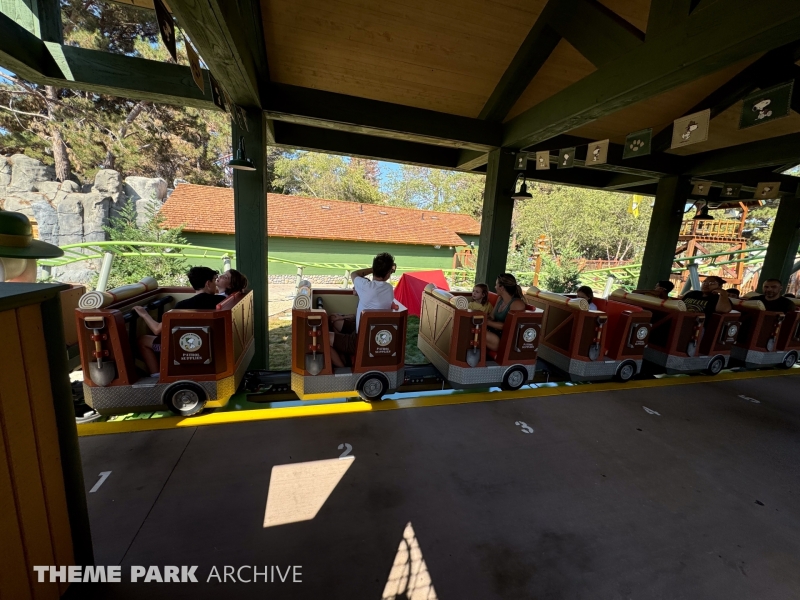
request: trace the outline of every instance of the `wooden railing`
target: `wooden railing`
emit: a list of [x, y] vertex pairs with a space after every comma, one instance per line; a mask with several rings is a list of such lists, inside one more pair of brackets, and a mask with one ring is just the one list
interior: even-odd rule
[[743, 223], [739, 220], [687, 220], [682, 222], [680, 233], [681, 236], [715, 237], [732, 238], [737, 238], [741, 237]]

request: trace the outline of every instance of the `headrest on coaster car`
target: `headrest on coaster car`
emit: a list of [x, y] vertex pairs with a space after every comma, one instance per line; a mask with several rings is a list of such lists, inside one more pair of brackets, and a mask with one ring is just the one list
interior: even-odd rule
[[152, 277], [144, 277], [137, 283], [126, 285], [104, 292], [94, 291], [88, 292], [81, 297], [78, 302], [78, 307], [82, 309], [98, 309], [103, 308], [109, 305], [158, 288], [158, 283], [156, 279]]
[[433, 295], [439, 298], [460, 310], [467, 310], [469, 302], [468, 298], [464, 296], [456, 296], [448, 291], [437, 288], [432, 284], [428, 284], [425, 289], [429, 291]]
[[685, 303], [677, 299], [672, 299], [662, 300], [656, 297], [642, 294], [630, 293], [621, 288], [614, 291], [610, 296], [611, 299], [624, 299], [631, 300], [635, 305], [657, 308], [663, 307], [682, 312], [686, 312], [687, 310]]
[[310, 291], [306, 294], [301, 294], [298, 289], [298, 295], [293, 299], [292, 308], [296, 310], [308, 310], [312, 308], [312, 301]]
[[589, 302], [584, 298], [569, 298], [560, 294], [541, 290], [535, 286], [530, 286], [524, 295], [571, 307], [578, 310], [585, 311], [589, 311]]
[[753, 310], [766, 311], [765, 305], [761, 301], [755, 300], [751, 300], [732, 298], [729, 297], [732, 306], [737, 307], [755, 309]]

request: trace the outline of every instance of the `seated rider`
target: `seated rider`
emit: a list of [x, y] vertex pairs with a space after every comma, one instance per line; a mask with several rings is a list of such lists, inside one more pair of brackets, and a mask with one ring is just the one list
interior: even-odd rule
[[240, 272], [234, 269], [230, 269], [219, 275], [216, 285], [217, 293], [226, 297], [238, 292], [242, 292], [247, 288], [248, 282], [247, 277]]
[[510, 310], [525, 310], [526, 305], [523, 299], [523, 293], [514, 276], [508, 273], [503, 273], [497, 278], [495, 291], [498, 295], [498, 300], [487, 322], [487, 330], [486, 344], [489, 350], [498, 350], [500, 339], [506, 318]]
[[689, 292], [681, 298], [689, 312], [703, 312], [708, 319], [715, 313], [720, 313], [724, 314], [731, 311], [732, 307], [728, 297], [727, 291], [721, 288], [725, 282], [721, 277], [715, 276], [708, 276], [703, 281], [701, 285], [701, 290]]
[[[217, 278], [217, 271], [202, 266], [191, 268], [187, 275], [190, 283], [195, 292], [193, 297], [177, 302], [173, 310], [186, 309], [215, 309], [220, 302], [224, 301], [225, 297], [220, 295], [215, 295]], [[139, 337], [138, 344], [141, 355], [151, 375], [155, 377], [159, 376], [159, 356], [161, 349], [161, 340], [162, 324], [153, 319], [145, 308], [141, 306], [135, 306], [134, 309], [138, 316], [144, 320], [153, 335], [144, 335]]]
[[580, 298], [586, 299], [589, 304], [589, 310], [596, 311], [598, 310], [596, 305], [593, 301], [593, 290], [588, 286], [582, 286], [577, 289], [576, 296]]
[[[356, 353], [358, 328], [362, 311], [368, 309], [391, 310], [394, 302], [394, 290], [389, 280], [396, 269], [393, 256], [388, 253], [381, 253], [374, 258], [372, 268], [357, 270], [351, 273], [354, 289], [359, 298], [356, 314], [352, 315], [333, 314], [329, 316], [329, 340], [331, 347], [331, 359], [334, 367], [344, 367], [346, 358]], [[372, 274], [372, 281], [365, 277]]]
[[791, 299], [781, 295], [783, 288], [782, 283], [779, 279], [771, 278], [763, 282], [762, 287], [763, 294], [748, 299], [753, 300], [760, 300], [768, 311], [780, 312], [784, 314], [794, 312], [797, 308]]
[[730, 299], [731, 298], [739, 299], [741, 294], [739, 289], [735, 288], [729, 288], [726, 290]]
[[487, 284], [476, 284], [473, 289], [472, 294], [472, 301], [469, 302], [468, 309], [483, 312], [490, 316], [494, 307], [489, 300], [489, 290]]
[[674, 288], [674, 284], [668, 280], [663, 280], [658, 282], [653, 290], [635, 290], [634, 293], [658, 297], [660, 300], [665, 300], [669, 299], [669, 294]]

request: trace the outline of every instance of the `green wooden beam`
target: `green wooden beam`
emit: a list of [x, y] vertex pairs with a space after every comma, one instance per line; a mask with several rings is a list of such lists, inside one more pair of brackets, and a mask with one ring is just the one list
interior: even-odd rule
[[668, 279], [671, 272], [680, 229], [684, 216], [685, 201], [691, 190], [689, 179], [684, 177], [670, 176], [659, 181], [656, 194], [637, 287], [639, 289], [653, 289], [658, 281]]
[[545, 7], [523, 42], [489, 98], [480, 113], [478, 118], [501, 123], [505, 117], [522, 94], [560, 41], [561, 37], [548, 23], [551, 16], [558, 11], [563, 2], [559, 0], [550, 0]]
[[769, 167], [794, 162], [800, 162], [800, 133], [795, 133], [782, 136], [692, 155], [687, 158], [685, 174], [697, 177], [706, 177], [718, 174]]
[[270, 119], [315, 127], [323, 127], [349, 132], [470, 150], [487, 151], [497, 146], [501, 137], [501, 125], [466, 117], [318, 90], [282, 84], [271, 84], [265, 101], [264, 110]]
[[60, 0], [36, 0], [38, 6], [39, 36], [43, 41], [63, 44], [63, 26], [61, 18], [61, 11]]
[[781, 198], [769, 242], [768, 248], [759, 278], [759, 287], [767, 279], [773, 278], [781, 280], [786, 287], [800, 244], [800, 198]]
[[458, 154], [457, 163], [457, 167], [459, 170], [472, 171], [485, 166], [488, 161], [488, 152], [469, 150], [460, 150]]
[[447, 169], [455, 169], [459, 150], [444, 147], [353, 133], [276, 121], [274, 127], [276, 146], [345, 155]]
[[597, 67], [601, 67], [638, 48], [644, 42], [644, 34], [628, 22], [596, 0], [563, 0], [556, 11], [549, 16], [549, 23], [555, 30], [575, 47], [580, 53]]
[[756, 53], [770, 50], [800, 39], [800, 3], [795, 0], [763, 0], [756, 11], [749, 0], [728, 0], [724, 2], [701, 3], [686, 21], [669, 30], [669, 35], [658, 36], [514, 118], [504, 125], [503, 145], [512, 148], [524, 148], [584, 125], [627, 106], [647, 99], [714, 72]]
[[184, 66], [46, 42], [41, 40], [0, 12], [0, 65], [27, 80], [39, 84], [91, 91], [97, 93], [168, 104], [216, 110], [211, 94], [208, 72], [204, 71], [206, 82], [204, 95], [194, 83], [189, 68]]
[[255, 341], [255, 355], [250, 365], [250, 369], [269, 369], [268, 295], [267, 258], [268, 247], [266, 194], [268, 188], [266, 164], [267, 120], [260, 109], [251, 109], [246, 111], [247, 128], [241, 128], [236, 119], [232, 120], [232, 137], [234, 154], [240, 137], [244, 137], [247, 155], [257, 167], [255, 171], [234, 170], [233, 184], [234, 194], [235, 241], [237, 269], [247, 275], [249, 288], [253, 290]]
[[496, 149], [489, 154], [483, 205], [479, 246], [476, 269], [476, 283], [485, 283], [492, 287], [496, 278], [505, 271], [510, 239], [514, 202], [510, 196], [517, 174], [514, 170], [514, 153], [504, 149]]
[[646, 33], [646, 40], [649, 41], [677, 26], [688, 18], [692, 7], [692, 0], [651, 0]]
[[235, 2], [223, 0], [168, 0], [179, 27], [185, 31], [207, 66], [237, 105], [248, 108], [261, 107], [261, 87], [266, 85], [269, 78], [265, 50], [259, 0], [239, 0]]

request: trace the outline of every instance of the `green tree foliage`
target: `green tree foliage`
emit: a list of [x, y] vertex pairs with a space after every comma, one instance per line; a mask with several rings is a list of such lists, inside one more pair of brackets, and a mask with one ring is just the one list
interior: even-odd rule
[[[78, 91], [36, 85], [0, 72], [0, 146], [6, 154], [23, 153], [55, 166], [60, 179], [70, 178], [89, 182], [100, 168], [113, 168], [128, 176], [161, 177], [171, 183], [176, 177], [194, 183], [214, 185], [230, 185], [230, 175], [224, 167], [230, 154], [230, 124], [226, 113], [160, 105]], [[91, 0], [61, 0], [66, 44], [154, 60], [167, 60], [168, 54], [159, 41], [155, 13], [128, 6]], [[179, 42], [179, 62], [186, 62], [184, 44]]]
[[272, 182], [273, 189], [277, 187], [287, 194], [349, 201], [374, 204], [383, 202], [383, 197], [378, 186], [379, 171], [376, 161], [353, 158], [347, 158], [337, 155], [300, 151], [293, 151], [276, 156], [273, 167], [274, 175]]
[[397, 206], [404, 206], [439, 211], [464, 213], [479, 219], [482, 211], [485, 176], [438, 169], [434, 169], [404, 164], [399, 171], [391, 174], [387, 182], [387, 203]]
[[534, 198], [516, 204], [514, 219], [514, 228], [518, 244], [532, 247], [540, 235], [546, 235], [551, 241], [552, 251], [556, 253], [574, 249], [584, 258], [596, 260], [622, 260], [639, 258], [643, 251], [652, 212], [650, 198], [644, 198], [639, 207], [639, 217], [628, 212], [630, 195], [556, 185], [536, 184], [528, 187]]
[[543, 257], [542, 268], [540, 276], [540, 288], [557, 293], [567, 293], [574, 292], [580, 285], [580, 276], [581, 270], [578, 266], [580, 255], [575, 249], [568, 247], [563, 249], [559, 256], [555, 258], [548, 256]]
[[[147, 276], [155, 277], [161, 285], [189, 285], [185, 275], [188, 269], [185, 258], [166, 258], [158, 256], [115, 256], [108, 285], [109, 289], [136, 282]], [[128, 202], [122, 209], [117, 217], [110, 219], [110, 226], [105, 228], [111, 241], [118, 240], [132, 242], [154, 242], [178, 244], [187, 244], [182, 234], [182, 227], [167, 229], [164, 224], [165, 217], [154, 208], [151, 207], [146, 223], [142, 226], [137, 225], [134, 202]], [[153, 252], [152, 248], [133, 245], [131, 246], [143, 252]]]

